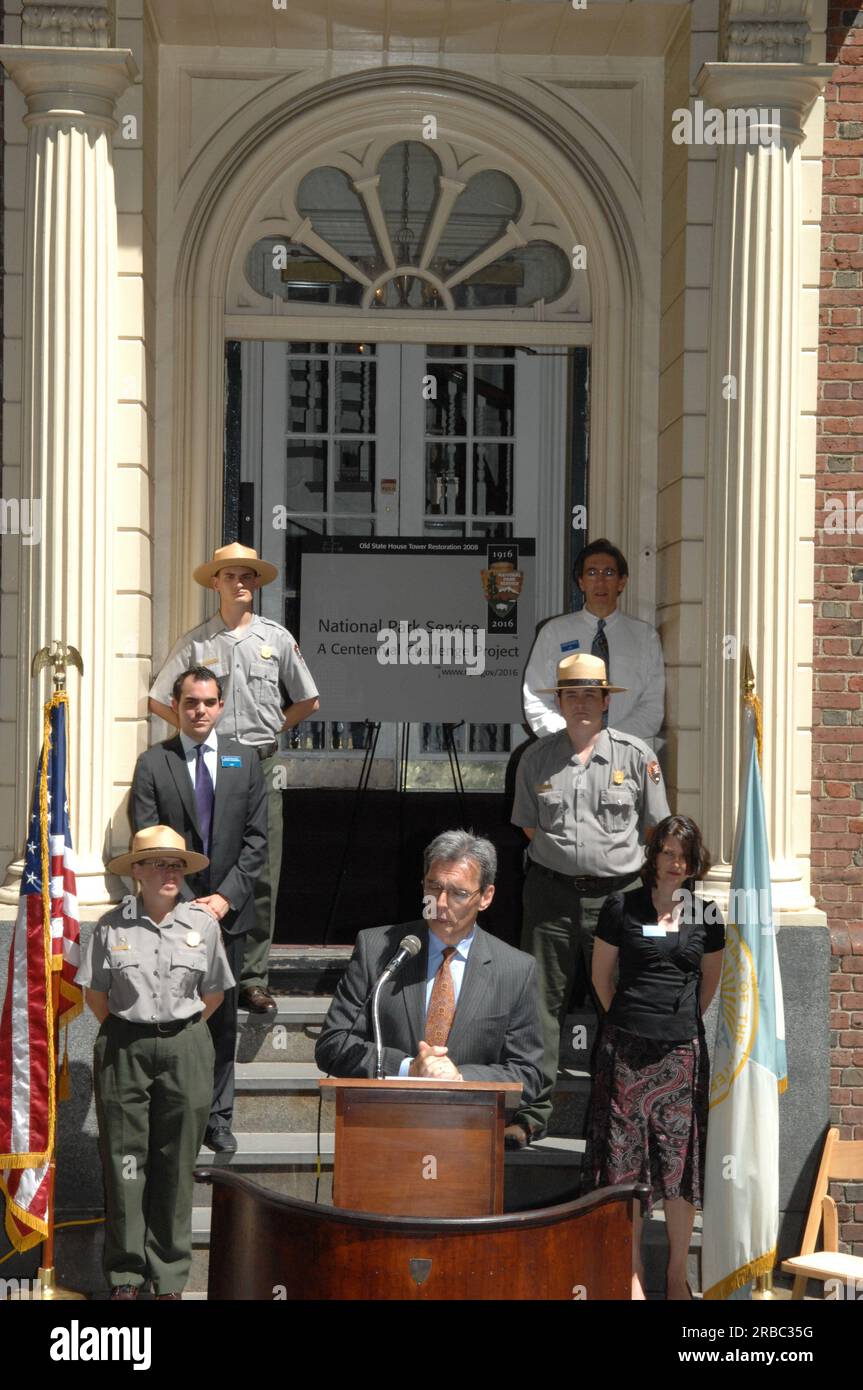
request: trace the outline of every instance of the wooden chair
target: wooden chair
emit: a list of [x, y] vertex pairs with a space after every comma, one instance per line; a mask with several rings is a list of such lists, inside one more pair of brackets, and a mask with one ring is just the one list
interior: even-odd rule
[[[836, 1204], [827, 1191], [830, 1181], [857, 1182], [863, 1180], [863, 1141], [841, 1141], [838, 1128], [830, 1128], [827, 1134], [803, 1235], [800, 1255], [783, 1261], [781, 1267], [783, 1272], [794, 1274], [792, 1299], [803, 1299], [809, 1278], [821, 1280], [863, 1281], [863, 1257], [838, 1252], [838, 1218]], [[816, 1250], [817, 1237], [823, 1222], [823, 1242], [821, 1250]]]

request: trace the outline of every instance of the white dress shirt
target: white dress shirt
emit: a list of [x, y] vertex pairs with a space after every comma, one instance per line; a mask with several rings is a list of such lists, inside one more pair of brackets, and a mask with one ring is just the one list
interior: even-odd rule
[[[625, 615], [617, 609], [605, 619], [605, 633], [608, 643], [611, 683], [625, 687], [625, 693], [611, 695], [608, 726], [647, 740], [657, 735], [663, 721], [665, 681], [664, 662], [658, 634], [653, 626], [644, 621]], [[590, 654], [598, 622], [595, 615], [584, 609], [579, 612], [552, 618], [539, 630], [526, 668], [523, 687], [523, 706], [526, 719], [537, 736], [559, 731], [566, 726], [554, 694], [538, 694], [539, 689], [552, 687], [556, 683], [558, 662], [579, 651]]]
[[[218, 743], [216, 731], [213, 727], [203, 742], [204, 752], [203, 756], [204, 762], [210, 773], [214, 789], [216, 785], [218, 757]], [[181, 731], [180, 738], [193, 788], [195, 787], [198, 742], [194, 741]]]

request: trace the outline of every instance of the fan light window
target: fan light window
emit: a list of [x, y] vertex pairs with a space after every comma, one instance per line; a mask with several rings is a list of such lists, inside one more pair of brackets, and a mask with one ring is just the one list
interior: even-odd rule
[[289, 237], [273, 235], [258, 239], [245, 260], [245, 276], [252, 289], [268, 299], [360, 309], [454, 311], [501, 308], [523, 309], [560, 300], [572, 286], [572, 264], [560, 245], [537, 234], [541, 229], [525, 218], [525, 199], [511, 176], [498, 169], [481, 169], [463, 181], [445, 176], [435, 152], [424, 142], [402, 141], [385, 150], [373, 175], [355, 180], [340, 168], [321, 165], [300, 179], [295, 198], [296, 222]]

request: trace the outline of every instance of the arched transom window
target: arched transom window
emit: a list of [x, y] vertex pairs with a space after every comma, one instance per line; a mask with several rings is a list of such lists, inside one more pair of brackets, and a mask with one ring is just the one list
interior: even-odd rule
[[325, 151], [314, 165], [296, 168], [282, 178], [255, 214], [239, 249], [229, 288], [228, 312], [304, 313], [312, 306], [338, 311], [461, 312], [508, 318], [590, 320], [588, 284], [577, 231], [546, 189], [524, 169], [503, 169], [492, 155], [472, 152], [440, 140], [402, 140], [394, 143], [380, 139], [362, 148]]

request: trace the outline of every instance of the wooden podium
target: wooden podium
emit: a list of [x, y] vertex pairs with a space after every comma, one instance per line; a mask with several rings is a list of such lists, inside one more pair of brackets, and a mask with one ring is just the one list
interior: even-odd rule
[[406, 1216], [469, 1217], [500, 1214], [503, 1210], [504, 1174], [504, 1131], [507, 1100], [514, 1109], [523, 1091], [519, 1083], [422, 1081], [411, 1078], [384, 1080], [327, 1078], [319, 1085], [335, 1091], [336, 1101], [333, 1205], [354, 1211]]

